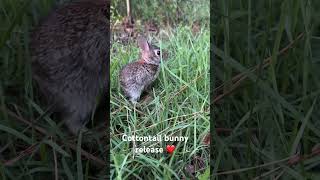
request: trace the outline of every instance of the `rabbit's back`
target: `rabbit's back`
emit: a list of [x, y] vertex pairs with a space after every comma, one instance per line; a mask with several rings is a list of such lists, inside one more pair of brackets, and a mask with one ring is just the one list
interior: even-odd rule
[[[106, 58], [108, 57], [108, 27], [106, 6], [97, 3], [83, 2], [71, 3], [54, 11], [33, 31], [31, 45], [33, 60], [34, 65], [42, 66], [41, 69], [45, 68], [49, 69], [64, 69], [53, 73], [62, 73], [61, 76], [76, 68], [75, 66], [85, 66], [90, 69], [101, 70], [107, 66], [100, 66], [103, 64], [107, 64]], [[53, 75], [52, 78], [59, 78], [59, 75]], [[70, 65], [70, 67], [66, 67], [66, 65]], [[50, 70], [48, 74], [52, 73]]]
[[120, 85], [124, 87], [128, 87], [132, 85], [137, 85], [142, 86], [140, 85], [146, 86], [150, 85], [156, 78], [159, 72], [161, 66], [157, 65], [150, 64], [144, 63], [140, 63], [139, 61], [135, 61], [137, 62], [130, 63], [123, 67], [120, 72]]
[[107, 5], [107, 1], [103, 0], [87, 1], [73, 2], [55, 10], [34, 29], [31, 38], [32, 74], [40, 89], [44, 95], [50, 102], [55, 104], [57, 108], [71, 114], [79, 111], [78, 118], [82, 120], [92, 109], [99, 94], [103, 92], [107, 92], [109, 40], [109, 25]]

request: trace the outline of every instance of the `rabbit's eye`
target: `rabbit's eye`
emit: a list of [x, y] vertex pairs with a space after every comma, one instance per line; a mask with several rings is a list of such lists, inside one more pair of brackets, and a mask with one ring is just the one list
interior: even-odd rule
[[160, 52], [161, 51], [157, 50], [156, 53], [159, 57], [160, 56]]

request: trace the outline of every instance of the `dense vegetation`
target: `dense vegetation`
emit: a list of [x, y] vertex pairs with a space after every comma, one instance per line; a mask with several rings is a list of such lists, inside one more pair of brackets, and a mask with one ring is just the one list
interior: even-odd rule
[[[70, 179], [106, 179], [109, 171], [105, 165], [109, 151], [105, 142], [106, 134], [110, 132], [111, 138], [111, 178], [161, 179], [165, 177], [172, 178], [193, 177], [208, 174], [209, 157], [208, 144], [204, 144], [202, 140], [209, 131], [209, 42], [209, 1], [132, 1], [133, 15], [138, 27], [148, 20], [155, 22], [160, 30], [159, 34], [150, 36], [157, 45], [167, 50], [170, 57], [161, 68], [161, 73], [151, 94], [146, 97], [152, 98], [149, 103], [142, 106], [140, 110], [142, 114], [136, 113], [130, 110], [131, 106], [121, 94], [119, 90], [117, 74], [121, 66], [137, 58], [138, 50], [134, 39], [129, 39], [127, 43], [112, 41], [111, 68], [111, 126], [109, 131], [104, 124], [93, 123], [89, 124], [92, 134], [90, 138], [85, 135], [74, 137], [69, 135], [62, 123], [51, 118], [41, 105], [37, 90], [31, 79], [29, 43], [31, 30], [57, 5], [61, 5], [69, 0], [0, 0], [0, 7], [0, 115], [0, 179], [43, 179], [47, 178]], [[131, 156], [131, 144], [119, 141], [119, 133], [135, 133], [140, 135], [160, 133], [169, 135], [173, 133], [189, 136], [188, 143], [176, 143], [177, 149], [172, 156], [166, 154]], [[112, 1], [112, 25], [118, 24], [126, 14], [124, 1]], [[95, 142], [94, 146], [84, 145], [90, 141]], [[193, 164], [201, 161], [201, 166]], [[192, 172], [189, 168], [198, 170]], [[114, 32], [116, 40], [117, 32]]]
[[215, 76], [216, 83], [214, 104], [214, 125], [216, 129], [213, 142], [214, 155], [213, 159], [214, 169], [212, 176], [219, 179], [319, 179], [319, 162], [320, 120], [320, 103], [318, 98], [320, 93], [319, 28], [319, 12], [320, 2], [309, 0], [286, 0], [282, 1], [270, 0], [253, 1], [223, 0], [216, 0], [213, 5], [213, 34], [214, 38], [213, 49], [215, 57], [215, 67], [212, 71]]
[[[114, 33], [111, 54], [111, 122], [111, 178], [136, 179], [173, 179], [201, 177], [209, 174], [209, 146], [202, 141], [208, 134], [210, 129], [209, 114], [209, 46], [210, 42], [209, 23], [209, 1], [180, 1], [142, 1], [138, 3], [133, 2], [132, 6], [134, 19], [137, 25], [137, 31], [143, 31], [143, 26], [151, 21], [156, 22], [159, 28], [158, 34], [144, 34], [156, 45], [168, 53], [168, 58], [163, 60], [160, 74], [151, 91], [143, 96], [141, 103], [136, 110], [122, 94], [119, 86], [118, 77], [120, 68], [126, 64], [137, 59], [139, 50], [135, 38], [129, 38], [128, 42], [118, 41], [122, 36]], [[132, 151], [136, 147], [147, 147], [166, 148], [167, 142], [138, 142], [134, 143], [122, 141], [122, 135], [149, 136], [163, 135], [173, 136], [186, 136], [190, 139], [186, 142], [173, 142], [176, 146], [175, 153], [171, 155], [165, 152], [156, 154], [146, 153], [137, 154]], [[119, 20], [117, 14], [119, 10], [126, 12], [123, 4], [115, 3], [113, 7], [118, 7], [113, 13], [112, 25], [116, 26]]]

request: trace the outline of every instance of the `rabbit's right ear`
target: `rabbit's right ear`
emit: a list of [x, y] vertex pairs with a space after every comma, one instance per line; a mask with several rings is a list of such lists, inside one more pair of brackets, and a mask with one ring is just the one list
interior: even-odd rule
[[138, 38], [138, 44], [140, 48], [144, 51], [149, 51], [150, 49], [150, 48], [149, 44], [145, 38], [141, 36], [141, 37]]

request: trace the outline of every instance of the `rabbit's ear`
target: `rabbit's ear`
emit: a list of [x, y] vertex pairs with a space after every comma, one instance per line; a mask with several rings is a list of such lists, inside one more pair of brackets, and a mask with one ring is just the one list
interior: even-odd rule
[[138, 40], [138, 44], [141, 50], [142, 49], [144, 51], [149, 51], [150, 49], [149, 43], [147, 41], [144, 37], [139, 37]]

